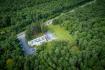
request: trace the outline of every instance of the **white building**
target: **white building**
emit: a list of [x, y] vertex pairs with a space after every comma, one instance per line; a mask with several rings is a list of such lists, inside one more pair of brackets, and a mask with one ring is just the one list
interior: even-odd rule
[[42, 44], [46, 42], [52, 41], [52, 40], [56, 39], [54, 35], [52, 33], [48, 32], [46, 33], [42, 36], [37, 38], [30, 41], [28, 41], [29, 46], [37, 46]]

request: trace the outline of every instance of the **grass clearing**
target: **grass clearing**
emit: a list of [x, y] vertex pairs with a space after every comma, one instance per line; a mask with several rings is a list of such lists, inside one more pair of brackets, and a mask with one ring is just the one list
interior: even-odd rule
[[70, 36], [69, 32], [59, 25], [54, 25], [52, 24], [48, 26], [49, 31], [55, 33], [53, 34], [57, 37], [57, 41], [61, 40], [68, 41], [71, 43], [74, 43], [75, 42], [75, 38], [71, 35]]

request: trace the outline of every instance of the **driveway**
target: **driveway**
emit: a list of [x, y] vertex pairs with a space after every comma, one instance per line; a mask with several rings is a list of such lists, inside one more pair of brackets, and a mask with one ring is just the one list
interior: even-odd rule
[[26, 38], [25, 37], [25, 33], [22, 33], [18, 34], [18, 39], [20, 42], [20, 44], [23, 50], [25, 55], [30, 55], [34, 53], [35, 51], [35, 49], [30, 47], [27, 42]]

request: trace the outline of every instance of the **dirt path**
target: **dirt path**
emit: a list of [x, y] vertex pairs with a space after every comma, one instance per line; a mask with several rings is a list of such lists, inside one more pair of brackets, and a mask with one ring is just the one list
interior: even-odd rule
[[96, 2], [96, 0], [95, 0], [93, 1], [92, 1], [80, 6], [82, 8], [86, 6]]
[[[86, 6], [96, 2], [96, 0], [93, 0], [93, 1], [85, 3], [85, 4], [77, 7], [67, 12], [73, 12], [78, 8], [82, 8]], [[61, 16], [65, 14], [66, 13], [61, 13], [60, 15], [54, 18], [53, 17], [53, 21], [55, 19], [57, 19]]]

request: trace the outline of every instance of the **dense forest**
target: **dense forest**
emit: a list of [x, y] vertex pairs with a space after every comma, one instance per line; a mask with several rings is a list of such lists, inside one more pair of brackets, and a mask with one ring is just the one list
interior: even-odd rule
[[[93, 3], [90, 4], [83, 7], [78, 7], [84, 5], [89, 2], [94, 1], [92, 0], [0, 0], [0, 70], [105, 70], [105, 7], [104, 9], [105, 4], [105, 0], [97, 0]], [[66, 41], [68, 40], [53, 41], [42, 45], [37, 48], [37, 52], [33, 55], [26, 56], [24, 55], [21, 47], [17, 38], [17, 34], [24, 31], [28, 31], [29, 30], [31, 26], [35, 26], [40, 24], [50, 19], [55, 18], [55, 17], [59, 17], [54, 20], [53, 24], [62, 27], [70, 33], [68, 34], [74, 38], [75, 38], [74, 42]], [[63, 15], [59, 15], [62, 14], [63, 12]]]

